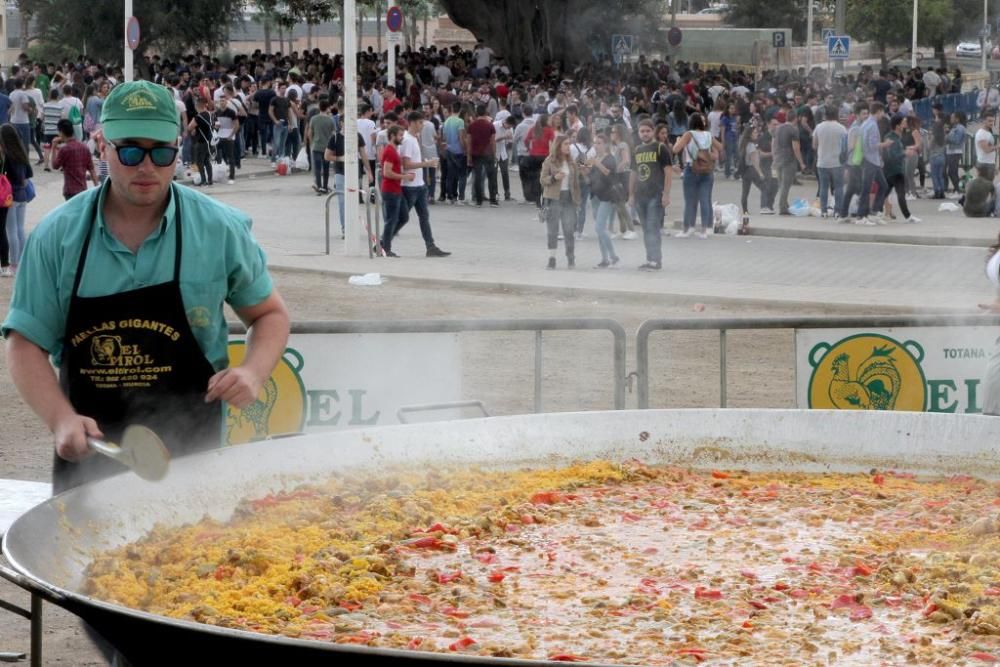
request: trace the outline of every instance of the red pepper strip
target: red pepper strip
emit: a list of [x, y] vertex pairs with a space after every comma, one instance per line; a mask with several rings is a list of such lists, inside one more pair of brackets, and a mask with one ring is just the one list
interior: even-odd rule
[[633, 513], [629, 512], [624, 512], [621, 516], [622, 520], [626, 522], [635, 522], [640, 521], [642, 517]]
[[782, 582], [778, 582], [773, 586], [774, 590], [783, 591], [787, 590], [791, 587], [786, 583]]
[[422, 637], [417, 636], [411, 639], [408, 643], [407, 648], [411, 650], [414, 650], [420, 647], [424, 641]]
[[444, 573], [440, 572], [436, 573], [436, 581], [440, 584], [445, 584], [450, 583], [461, 578], [463, 573], [459, 570], [452, 573]]
[[345, 609], [351, 612], [355, 611], [361, 608], [361, 604], [356, 604], [345, 601], [342, 601], [339, 605], [340, 607]]
[[926, 606], [921, 614], [925, 617], [929, 617], [933, 613], [938, 610], [938, 605], [931, 603]]
[[682, 656], [691, 656], [699, 663], [708, 658], [706, 649], [696, 648], [685, 648], [677, 651], [677, 655]]
[[867, 576], [872, 575], [873, 569], [861, 562], [859, 562], [853, 567], [853, 572], [854, 576]]
[[449, 645], [448, 648], [451, 651], [456, 651], [464, 649], [472, 645], [477, 643], [475, 640], [467, 636], [466, 636]]
[[718, 590], [706, 589], [702, 587], [696, 587], [694, 594], [694, 597], [698, 599], [710, 599], [717, 600], [722, 598], [723, 596], [722, 592]]
[[485, 552], [480, 552], [476, 555], [476, 559], [480, 562], [484, 564], [490, 564], [496, 561], [496, 556], [494, 553], [483, 551]]
[[425, 595], [413, 593], [408, 595], [409, 599], [418, 603], [428, 605], [432, 604], [431, 598]]
[[853, 595], [845, 594], [836, 598], [831, 604], [831, 609], [834, 610], [842, 608], [846, 608], [850, 610], [850, 620], [855, 621], [863, 620], [872, 617], [872, 610], [868, 607], [857, 602]]
[[747, 579], [753, 581], [757, 580], [758, 577], [755, 572], [748, 570], [741, 570], [740, 575]]
[[318, 606], [312, 605], [304, 605], [299, 608], [302, 613], [307, 615], [314, 613], [320, 609]]
[[472, 612], [462, 611], [452, 606], [447, 606], [440, 609], [440, 612], [445, 615], [456, 618], [468, 618]]
[[520, 518], [522, 524], [534, 524], [535, 522], [533, 515], [528, 514], [523, 514]]
[[290, 596], [285, 598], [284, 602], [294, 607], [298, 607], [302, 601], [298, 597], [294, 596]]
[[567, 662], [587, 662], [589, 658], [573, 654], [565, 653], [557, 653], [549, 656], [548, 661]]
[[413, 549], [423, 549], [446, 550], [453, 551], [457, 549], [457, 545], [442, 540], [436, 537], [425, 537], [406, 540], [400, 543], [401, 547]]
[[768, 606], [762, 602], [755, 600], [749, 600], [749, 604], [756, 609], [763, 610], [768, 609]]
[[340, 644], [354, 644], [365, 645], [369, 644], [374, 637], [363, 632], [358, 634], [341, 636], [336, 638], [335, 643]]
[[992, 663], [1000, 662], [1000, 659], [993, 655], [985, 652], [978, 651], [970, 654], [970, 658], [978, 660], [985, 662], [994, 662]]
[[875, 485], [883, 486], [885, 482], [885, 478], [883, 474], [878, 473], [873, 476], [872, 481]]
[[994, 588], [988, 588], [982, 593], [987, 596], [1000, 596], [1000, 588]]
[[797, 599], [803, 599], [808, 597], [809, 595], [808, 591], [801, 589], [793, 589], [786, 594], [791, 597]]
[[823, 572], [823, 568], [819, 563], [813, 562], [809, 564], [807, 569], [811, 571], [818, 572]]
[[233, 573], [233, 568], [229, 566], [223, 565], [219, 565], [216, 569], [214, 573], [214, 579], [221, 581], [222, 579], [230, 577]]
[[726, 479], [730, 478], [730, 475], [726, 473], [721, 471], [713, 470], [711, 476], [716, 479]]
[[447, 533], [451, 533], [452, 531], [439, 522], [432, 525], [425, 530], [420, 532], [428, 533], [439, 532]]
[[782, 562], [791, 564], [796, 562], [796, 558], [792, 556], [785, 556], [781, 558]]
[[499, 583], [503, 581], [506, 575], [501, 571], [495, 570], [488, 575], [488, 581], [495, 583]]
[[567, 497], [563, 494], [556, 491], [547, 491], [543, 492], [538, 492], [532, 495], [530, 499], [531, 504], [540, 505], [549, 505], [556, 504], [563, 501]]

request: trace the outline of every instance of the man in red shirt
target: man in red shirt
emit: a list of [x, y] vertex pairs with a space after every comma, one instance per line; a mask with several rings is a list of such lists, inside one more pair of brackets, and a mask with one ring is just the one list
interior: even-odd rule
[[381, 169], [382, 173], [381, 192], [383, 203], [384, 231], [381, 243], [384, 254], [388, 257], [399, 257], [391, 249], [391, 241], [397, 230], [402, 210], [402, 182], [414, 180], [415, 173], [404, 173], [401, 159], [397, 149], [403, 139], [404, 129], [399, 125], [391, 125], [387, 131], [388, 144], [381, 151]]
[[58, 136], [52, 141], [52, 168], [57, 169], [62, 169], [64, 178], [63, 194], [66, 201], [87, 189], [86, 178], [88, 171], [95, 186], [99, 185], [97, 173], [91, 154], [87, 147], [75, 138], [73, 123], [68, 119], [63, 118], [58, 121], [57, 126]]
[[488, 180], [490, 207], [498, 207], [496, 169], [496, 129], [487, 112], [487, 107], [481, 103], [476, 109], [477, 118], [469, 124], [466, 132], [469, 137], [469, 147], [468, 164], [473, 174], [473, 197], [477, 206], [482, 207], [484, 198], [484, 180]]
[[396, 111], [403, 103], [396, 97], [395, 89], [391, 86], [386, 86], [384, 93], [383, 108], [382, 110], [383, 114]]

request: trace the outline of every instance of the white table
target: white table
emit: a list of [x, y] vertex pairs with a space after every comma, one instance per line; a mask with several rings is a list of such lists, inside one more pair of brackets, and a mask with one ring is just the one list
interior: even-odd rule
[[[17, 517], [33, 507], [51, 497], [51, 484], [5, 479], [0, 479], [0, 540]], [[30, 611], [0, 598], [0, 608], [28, 619], [30, 623], [31, 643], [31, 651], [30, 655], [32, 667], [40, 667], [42, 663], [41, 653], [42, 625], [42, 601], [37, 595], [32, 594]], [[15, 654], [3, 654], [7, 658], [16, 658]]]

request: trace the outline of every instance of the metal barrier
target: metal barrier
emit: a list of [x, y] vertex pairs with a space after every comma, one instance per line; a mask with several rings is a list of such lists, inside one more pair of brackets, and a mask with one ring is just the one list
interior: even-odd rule
[[[361, 189], [364, 193], [363, 198], [365, 206], [366, 231], [368, 238], [368, 251], [370, 260], [377, 254], [381, 256], [380, 233], [381, 209], [381, 198], [378, 187], [374, 188], [376, 200], [374, 203], [376, 207], [374, 218], [375, 222], [374, 232], [373, 234], [371, 209], [373, 204], [369, 191], [373, 185], [367, 182], [367, 174], [362, 181]], [[330, 255], [330, 209], [331, 203], [340, 193], [334, 191], [327, 196], [325, 202], [325, 254]]]
[[[384, 321], [378, 320], [328, 321], [311, 321], [292, 323], [291, 334], [360, 334], [371, 333], [394, 334], [432, 333], [497, 332], [535, 332], [534, 387], [534, 412], [542, 412], [542, 374], [543, 368], [542, 353], [543, 331], [609, 331], [613, 337], [613, 369], [614, 409], [625, 409], [626, 355], [627, 334], [623, 326], [615, 320], [603, 318], [553, 318], [549, 319], [525, 319], [411, 320]], [[229, 323], [229, 334], [243, 334], [246, 330], [241, 323]]]
[[727, 408], [727, 332], [731, 330], [858, 328], [880, 329], [897, 327], [1000, 326], [1000, 316], [990, 315], [951, 315], [923, 316], [902, 315], [898, 316], [731, 318], [686, 319], [682, 318], [648, 320], [642, 323], [637, 331], [636, 346], [636, 369], [638, 408], [649, 409], [649, 336], [656, 331], [674, 331], [717, 330], [720, 334], [720, 407]]
[[935, 96], [921, 99], [912, 102], [913, 112], [921, 121], [924, 126], [928, 126], [933, 119], [932, 105], [939, 102], [942, 106], [942, 110], [946, 117], [957, 111], [963, 111], [970, 121], [979, 118], [979, 108], [976, 104], [979, 92], [975, 90], [969, 92]]

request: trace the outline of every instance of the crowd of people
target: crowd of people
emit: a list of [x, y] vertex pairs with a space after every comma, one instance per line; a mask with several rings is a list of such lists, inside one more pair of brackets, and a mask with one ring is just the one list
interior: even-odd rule
[[[754, 73], [640, 59], [634, 64], [586, 63], [570, 70], [549, 62], [541, 74], [515, 73], [481, 42], [474, 50], [425, 48], [399, 54], [396, 82], [386, 82], [387, 58], [370, 48], [358, 54], [360, 175], [380, 193], [385, 230], [375, 249], [393, 258], [392, 239], [415, 208], [429, 257], [447, 256], [433, 243], [429, 207], [438, 204], [501, 207], [517, 200], [535, 206], [539, 221], [548, 226], [548, 268], [555, 268], [558, 243], [563, 242], [567, 268], [575, 266], [575, 241], [585, 237], [589, 218], [599, 242], [601, 268], [617, 263], [614, 241], [642, 237], [647, 249], [646, 271], [662, 268], [660, 245], [674, 176], [682, 178], [683, 226], [676, 236], [708, 239], [714, 226], [713, 189], [716, 178], [740, 180], [744, 231], [749, 223], [751, 191], [760, 192], [755, 215], [791, 214], [790, 191], [801, 175], [816, 175], [816, 196], [822, 216], [861, 225], [918, 221], [906, 203], [917, 197], [958, 198], [972, 215], [998, 199], [981, 199], [995, 159], [992, 131], [976, 131], [977, 180], [969, 194], [959, 168], [970, 126], [961, 111], [946, 118], [937, 104], [932, 121], [926, 125], [912, 112], [915, 100], [961, 91], [963, 74], [942, 69], [872, 70], [831, 79], [820, 69]], [[172, 90], [181, 124], [181, 169], [191, 169], [196, 186], [212, 187], [217, 176], [233, 183], [246, 158], [266, 158], [282, 169], [311, 169], [315, 194], [325, 194], [344, 191], [345, 142], [342, 131], [343, 56], [313, 50], [286, 55], [255, 52], [227, 62], [200, 52], [180, 58], [146, 57], [136, 73]], [[99, 130], [100, 104], [122, 73], [81, 58], [76, 62], [44, 65], [23, 60], [11, 68], [0, 103], [25, 148], [33, 147], [48, 170], [53, 146], [62, 145], [58, 123], [70, 122], [77, 142]], [[991, 87], [980, 96], [983, 112], [1000, 105], [1000, 92]], [[74, 189], [96, 168], [74, 159]], [[344, 230], [344, 196], [339, 196], [340, 222]], [[510, 185], [516, 169], [520, 193]]]

